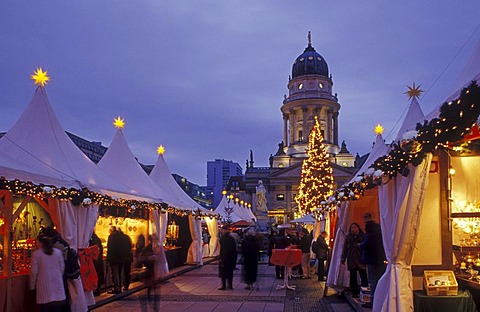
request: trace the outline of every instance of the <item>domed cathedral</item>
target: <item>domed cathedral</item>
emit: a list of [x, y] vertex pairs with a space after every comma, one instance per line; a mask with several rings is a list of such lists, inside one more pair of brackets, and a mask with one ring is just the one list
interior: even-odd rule
[[[281, 223], [291, 220], [296, 207], [295, 197], [300, 183], [302, 162], [307, 156], [306, 151], [308, 147], [309, 134], [314, 125], [315, 115], [319, 120], [323, 137], [328, 149], [333, 170], [334, 180], [337, 187], [348, 181], [355, 170], [355, 158], [348, 150], [344, 140], [339, 147], [338, 126], [338, 117], [341, 106], [338, 101], [337, 93], [333, 94], [333, 81], [326, 60], [315, 49], [312, 45], [310, 31], [308, 37], [308, 44], [304, 51], [294, 61], [288, 83], [288, 96], [284, 95], [283, 103], [280, 108], [283, 118], [283, 142], [279, 142], [277, 152], [270, 156], [269, 167], [255, 167], [252, 154], [245, 173], [246, 193], [250, 195], [254, 212], [264, 216], [274, 217], [276, 222]], [[266, 190], [267, 207], [268, 211], [265, 213], [256, 209], [258, 184], [260, 179]]]

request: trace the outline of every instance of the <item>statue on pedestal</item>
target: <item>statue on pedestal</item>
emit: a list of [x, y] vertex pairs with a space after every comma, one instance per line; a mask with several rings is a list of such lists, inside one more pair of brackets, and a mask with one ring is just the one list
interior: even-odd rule
[[263, 184], [263, 180], [259, 180], [256, 189], [256, 198], [257, 196], [256, 203], [256, 208], [258, 212], [267, 212], [266, 192], [266, 190]]

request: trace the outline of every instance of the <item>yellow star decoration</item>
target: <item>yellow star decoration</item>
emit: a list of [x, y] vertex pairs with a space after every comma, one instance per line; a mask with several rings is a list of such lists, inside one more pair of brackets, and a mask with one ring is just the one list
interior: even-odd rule
[[43, 87], [47, 84], [50, 79], [50, 78], [48, 75], [48, 71], [43, 71], [42, 68], [37, 68], [33, 75], [31, 75], [31, 79], [33, 80], [36, 85]]
[[421, 85], [415, 86], [415, 82], [413, 82], [413, 86], [412, 87], [408, 86], [406, 87], [409, 89], [406, 93], [405, 91], [404, 94], [407, 94], [409, 98], [409, 100], [413, 98], [419, 99], [420, 96], [423, 91], [424, 93], [424, 91], [420, 89]]
[[379, 124], [377, 124], [374, 128], [374, 133], [378, 135], [380, 135], [384, 133], [384, 127]]
[[163, 155], [165, 153], [165, 149], [163, 145], [161, 145], [157, 148], [157, 152], [159, 155]]
[[119, 116], [115, 119], [114, 117], [114, 121], [113, 124], [116, 128], [120, 129], [124, 128], [125, 124], [124, 119], [123, 119]]

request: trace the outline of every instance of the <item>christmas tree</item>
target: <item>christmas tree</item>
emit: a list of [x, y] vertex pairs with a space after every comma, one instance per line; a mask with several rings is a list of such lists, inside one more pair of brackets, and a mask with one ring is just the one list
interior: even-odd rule
[[323, 137], [320, 130], [320, 126], [317, 118], [315, 116], [315, 124], [309, 136], [309, 144], [307, 152], [307, 158], [303, 160], [301, 178], [298, 194], [295, 199], [298, 205], [298, 212], [303, 215], [309, 213], [322, 206], [322, 202], [327, 200], [333, 193], [333, 179], [332, 168], [329, 163], [329, 157]]

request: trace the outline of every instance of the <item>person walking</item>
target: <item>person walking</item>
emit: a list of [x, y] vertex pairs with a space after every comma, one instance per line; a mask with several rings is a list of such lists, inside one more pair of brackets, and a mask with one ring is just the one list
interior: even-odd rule
[[259, 247], [255, 237], [253, 230], [248, 230], [245, 238], [242, 242], [241, 249], [243, 256], [244, 261], [243, 268], [244, 280], [247, 285], [244, 289], [253, 290], [253, 284], [257, 281], [258, 263]]
[[145, 266], [146, 271], [143, 277], [145, 285], [147, 289], [147, 298], [148, 304], [141, 303], [142, 311], [147, 311], [148, 305], [149, 303], [153, 304], [153, 311], [155, 312], [159, 311], [159, 298], [158, 287], [160, 279], [156, 277], [155, 272], [155, 267], [159, 259], [158, 249], [154, 248], [153, 245], [158, 243], [158, 237], [154, 234], [149, 236], [149, 244], [143, 248], [139, 254], [138, 260], [141, 265]]
[[368, 283], [366, 270], [366, 266], [361, 261], [361, 252], [358, 244], [363, 241], [364, 233], [360, 227], [357, 223], [352, 223], [349, 229], [349, 233], [346, 237], [343, 248], [342, 252], [341, 261], [344, 265], [346, 260], [347, 264], [347, 267], [350, 273], [350, 287], [352, 294], [352, 298], [359, 298], [359, 289], [357, 276], [359, 273], [361, 280], [361, 287], [367, 287]]
[[383, 245], [382, 234], [380, 225], [373, 220], [371, 213], [364, 213], [365, 229], [365, 234], [363, 239], [359, 246], [362, 252], [361, 257], [362, 262], [367, 265], [367, 273], [371, 294], [371, 301], [362, 305], [362, 307], [371, 308], [373, 305], [374, 295], [378, 281], [384, 273], [386, 268], [386, 258]]
[[325, 267], [325, 261], [327, 260], [328, 256], [328, 246], [326, 242], [327, 233], [326, 231], [322, 231], [315, 242], [312, 246], [312, 249], [316, 256], [317, 260], [317, 269], [318, 281], [325, 281], [325, 274], [326, 276]]
[[117, 230], [115, 226], [111, 226], [107, 244], [107, 261], [111, 269], [112, 278], [113, 282], [113, 290], [107, 293], [113, 294], [117, 294], [121, 292], [122, 280], [122, 275], [124, 260], [124, 256], [122, 248], [122, 234]]
[[36, 291], [36, 303], [40, 305], [40, 312], [66, 312], [70, 310], [65, 291], [63, 276], [65, 267], [65, 263], [63, 253], [58, 249], [53, 247], [53, 240], [49, 237], [42, 234], [37, 237], [41, 247], [33, 252], [31, 259], [31, 271], [29, 281], [29, 288]]
[[220, 245], [219, 264], [219, 274], [221, 279], [222, 285], [219, 290], [233, 289], [233, 272], [236, 266], [237, 258], [238, 253], [236, 240], [232, 237], [228, 228], [221, 228], [222, 235], [219, 241]]
[[[291, 245], [290, 239], [286, 236], [285, 229], [280, 229], [279, 234], [276, 239], [275, 242], [274, 249], [284, 249]], [[283, 279], [284, 277], [285, 272], [285, 268], [286, 267], [277, 265], [275, 266], [276, 278], [279, 279]]]
[[306, 229], [302, 229], [299, 233], [300, 241], [300, 248], [302, 252], [302, 265], [301, 263], [303, 275], [302, 274], [301, 278], [310, 278], [310, 268], [309, 261], [310, 263], [311, 244], [312, 240], [307, 230]]

